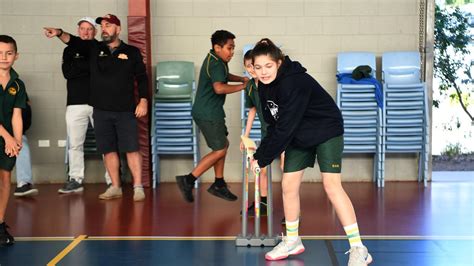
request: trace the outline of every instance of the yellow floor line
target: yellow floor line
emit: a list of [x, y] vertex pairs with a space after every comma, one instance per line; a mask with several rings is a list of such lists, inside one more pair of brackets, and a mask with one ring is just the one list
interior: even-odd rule
[[80, 235], [64, 249], [52, 260], [46, 265], [49, 266], [54, 266], [72, 250], [83, 240], [88, 237], [86, 236], [88, 235]]
[[72, 241], [76, 238], [72, 237], [15, 237], [15, 241]]

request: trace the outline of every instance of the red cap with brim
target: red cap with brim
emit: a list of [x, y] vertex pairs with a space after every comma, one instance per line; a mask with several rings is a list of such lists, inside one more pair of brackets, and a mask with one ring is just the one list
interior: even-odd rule
[[95, 22], [98, 24], [101, 24], [102, 20], [104, 20], [110, 23], [120, 26], [120, 21], [116, 16], [111, 14], [104, 15], [106, 16], [96, 18]]

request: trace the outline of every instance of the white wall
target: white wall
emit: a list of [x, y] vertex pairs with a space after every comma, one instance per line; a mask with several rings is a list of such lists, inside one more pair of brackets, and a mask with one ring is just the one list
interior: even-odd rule
[[[282, 46], [283, 51], [294, 59], [299, 60], [318, 81], [334, 96], [336, 85], [335, 79], [336, 53], [343, 51], [371, 51], [380, 56], [382, 52], [392, 50], [418, 50], [419, 0], [230, 0], [151, 0], [153, 64], [166, 60], [185, 60], [194, 62], [197, 76], [203, 59], [210, 47], [210, 36], [215, 30], [224, 29], [231, 31], [237, 36], [236, 42], [237, 48], [234, 58], [229, 64], [231, 73], [239, 74], [243, 71], [241, 62], [243, 45], [255, 42], [264, 37], [268, 37]], [[33, 103], [34, 113], [33, 126], [29, 133], [32, 148], [35, 180], [56, 182], [64, 180], [64, 148], [57, 147], [57, 141], [65, 138], [65, 124], [64, 120], [66, 93], [65, 82], [60, 70], [61, 57], [64, 46], [57, 40], [49, 40], [42, 35], [42, 26], [61, 27], [67, 31], [75, 32], [77, 19], [86, 15], [94, 17], [109, 13], [117, 14], [125, 25], [129, 2], [125, 0], [0, 0], [0, 33], [11, 35], [17, 39], [21, 56], [15, 67], [25, 81]], [[226, 178], [231, 181], [240, 181], [241, 169], [241, 158], [238, 146], [241, 129], [240, 114], [240, 98], [238, 94], [228, 95], [225, 107], [231, 145], [226, 162]], [[386, 176], [388, 180], [414, 180], [416, 175], [416, 161], [413, 156], [390, 156], [387, 161]], [[369, 181], [371, 177], [372, 159], [368, 156], [353, 156], [344, 159], [343, 174], [345, 180], [358, 180]], [[162, 161], [162, 181], [173, 181], [176, 174], [188, 173], [192, 168], [192, 159], [188, 157], [170, 157]], [[102, 181], [103, 168], [99, 160], [89, 160], [85, 180], [91, 182]], [[306, 172], [305, 180], [320, 180], [317, 168]], [[39, 139], [50, 139], [52, 146], [48, 148], [38, 148]], [[206, 154], [209, 150], [201, 137], [201, 153]], [[213, 179], [214, 174], [210, 171], [203, 176], [205, 181]], [[126, 40], [127, 29], [124, 24], [122, 37]], [[279, 178], [278, 167], [274, 167], [274, 177]]]

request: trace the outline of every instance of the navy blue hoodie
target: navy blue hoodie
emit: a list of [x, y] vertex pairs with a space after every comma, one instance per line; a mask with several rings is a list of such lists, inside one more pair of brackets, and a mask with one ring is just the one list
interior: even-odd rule
[[329, 139], [343, 134], [343, 119], [340, 111], [332, 98], [313, 77], [306, 73], [306, 69], [298, 62], [290, 60], [287, 56], [284, 61], [280, 67], [275, 80], [268, 84], [259, 83], [259, 95], [265, 120], [268, 124], [268, 132], [254, 155], [260, 167], [264, 167], [268, 165], [284, 151], [289, 147], [302, 148], [311, 148]]

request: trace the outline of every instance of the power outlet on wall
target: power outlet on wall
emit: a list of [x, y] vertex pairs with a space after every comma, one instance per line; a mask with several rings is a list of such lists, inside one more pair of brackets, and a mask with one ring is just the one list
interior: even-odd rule
[[66, 140], [58, 140], [57, 142], [57, 146], [60, 147], [66, 147]]
[[50, 147], [50, 140], [38, 140], [38, 147]]

